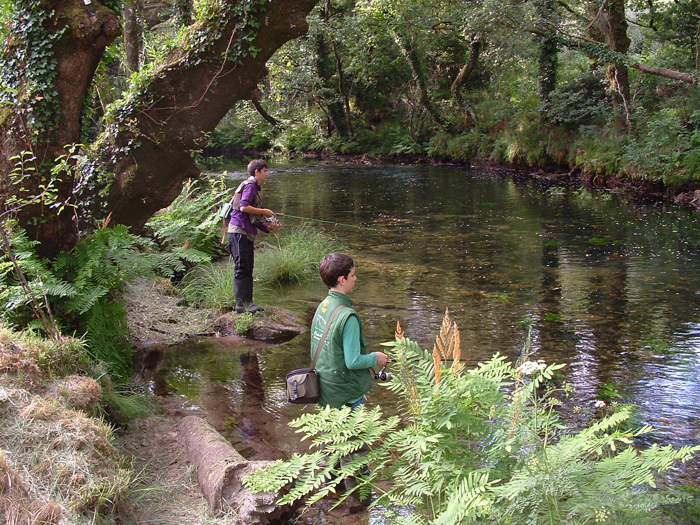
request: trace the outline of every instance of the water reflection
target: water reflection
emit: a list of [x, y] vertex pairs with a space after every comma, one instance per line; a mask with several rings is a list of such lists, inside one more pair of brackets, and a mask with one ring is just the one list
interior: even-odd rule
[[[626, 205], [614, 196], [597, 198], [584, 193], [552, 192], [533, 181], [522, 181], [510, 175], [439, 167], [391, 167], [321, 166], [286, 168], [273, 166], [263, 194], [265, 206], [284, 213], [369, 227], [378, 231], [308, 223], [336, 234], [350, 249], [357, 263], [358, 282], [353, 297], [372, 345], [391, 339], [398, 319], [409, 337], [430, 349], [447, 307], [461, 329], [462, 356], [484, 361], [497, 351], [515, 359], [525, 339], [524, 320], [533, 324], [533, 349], [538, 359], [567, 364], [567, 378], [577, 390], [574, 404], [591, 405], [602, 389], [617, 385], [624, 400], [640, 405], [641, 421], [659, 429], [653, 439], [677, 445], [695, 443], [700, 424], [698, 357], [700, 350], [699, 292], [700, 288], [700, 231], [696, 214], [672, 206]], [[207, 347], [196, 352], [185, 351], [170, 358], [168, 386], [189, 402], [228, 412], [223, 418], [244, 418], [256, 411], [265, 415], [265, 431], [282, 443], [286, 454], [298, 446], [298, 438], [284, 426], [304, 409], [284, 403], [283, 380], [287, 371], [305, 366], [309, 359], [307, 334], [285, 344], [254, 350], [220, 349], [219, 340], [198, 343]], [[256, 300], [293, 310], [308, 327], [316, 306], [326, 292], [320, 280], [256, 292]], [[243, 169], [231, 171], [232, 182], [245, 177]], [[301, 221], [285, 220], [287, 229]]]

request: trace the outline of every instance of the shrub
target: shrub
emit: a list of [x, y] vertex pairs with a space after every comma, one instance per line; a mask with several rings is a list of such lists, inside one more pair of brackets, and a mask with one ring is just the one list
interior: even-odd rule
[[[11, 263], [7, 248], [1, 253], [0, 296], [3, 305], [2, 320], [13, 328], [31, 330], [49, 335], [57, 340], [57, 333], [78, 334], [86, 344], [89, 353], [95, 360], [107, 363], [110, 373], [124, 381], [128, 379], [131, 369], [131, 345], [127, 327], [125, 309], [117, 298], [127, 282], [139, 275], [153, 276], [158, 271], [172, 274], [177, 259], [167, 255], [161, 256], [153, 251], [155, 245], [151, 241], [131, 235], [125, 226], [100, 229], [81, 240], [70, 253], [63, 252], [52, 261], [39, 259], [24, 231], [18, 228], [13, 232], [11, 249], [18, 267]], [[23, 277], [18, 276], [17, 267]]]
[[168, 256], [171, 265], [178, 271], [182, 271], [197, 264], [210, 261], [213, 257], [222, 255], [224, 251], [220, 242], [221, 220], [219, 213], [222, 204], [229, 201], [231, 191], [226, 187], [223, 177], [218, 179], [206, 179], [198, 181], [188, 181], [179, 196], [166, 208], [160, 211], [148, 221], [146, 231], [151, 234]]

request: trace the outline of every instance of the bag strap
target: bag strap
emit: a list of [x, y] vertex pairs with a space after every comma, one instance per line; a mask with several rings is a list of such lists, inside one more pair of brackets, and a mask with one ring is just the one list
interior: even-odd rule
[[330, 327], [336, 315], [339, 311], [345, 307], [345, 305], [339, 305], [332, 313], [330, 317], [324, 332], [321, 338], [313, 359], [310, 366], [309, 370], [314, 370], [321, 352], [324, 343]]

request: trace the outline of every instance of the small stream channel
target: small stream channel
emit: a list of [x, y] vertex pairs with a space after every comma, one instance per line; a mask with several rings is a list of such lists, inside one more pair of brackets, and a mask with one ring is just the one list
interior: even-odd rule
[[[700, 424], [700, 228], [696, 212], [669, 205], [627, 204], [614, 195], [598, 195], [553, 188], [505, 173], [475, 171], [452, 167], [394, 166], [367, 167], [324, 165], [289, 167], [273, 166], [263, 192], [263, 205], [278, 212], [366, 227], [372, 230], [310, 222], [338, 236], [355, 257], [358, 279], [353, 297], [372, 347], [392, 339], [397, 320], [410, 338], [431, 349], [447, 307], [460, 330], [463, 356], [475, 361], [488, 359], [497, 351], [515, 360], [526, 338], [523, 322], [532, 324], [534, 358], [567, 364], [565, 371], [576, 392], [572, 406], [590, 406], [602, 394], [639, 405], [641, 423], [649, 423], [657, 430], [649, 440], [679, 446], [698, 443]], [[193, 339], [169, 349], [164, 355], [153, 389], [158, 394], [176, 396], [184, 407], [197, 406], [207, 410], [242, 454], [251, 459], [283, 457], [306, 448], [286, 423], [308, 408], [286, 404], [283, 389], [285, 373], [308, 364], [309, 337], [305, 334], [281, 345], [265, 345], [232, 337]], [[256, 303], [289, 308], [308, 328], [317, 303], [327, 294], [321, 279], [267, 289], [256, 288]], [[391, 411], [391, 400], [377, 383], [368, 400]], [[231, 185], [245, 177], [243, 166], [228, 166]], [[286, 219], [285, 228], [302, 223], [297, 219]]]

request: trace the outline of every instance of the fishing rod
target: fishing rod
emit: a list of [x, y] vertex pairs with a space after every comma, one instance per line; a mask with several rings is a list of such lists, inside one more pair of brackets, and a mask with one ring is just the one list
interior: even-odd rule
[[344, 223], [311, 218], [279, 213], [277, 216], [282, 217], [298, 219], [323, 223], [332, 224], [336, 226], [343, 226], [372, 231], [379, 231], [378, 229], [372, 228]]

